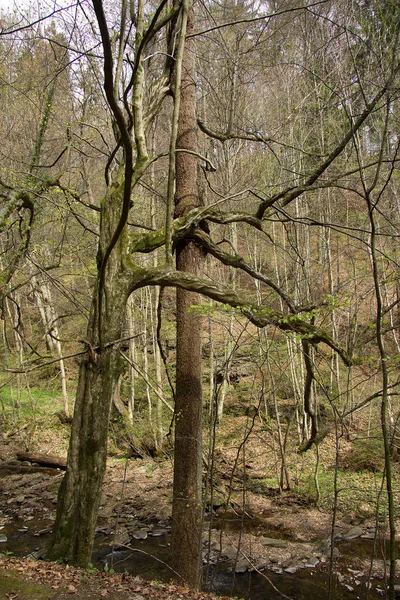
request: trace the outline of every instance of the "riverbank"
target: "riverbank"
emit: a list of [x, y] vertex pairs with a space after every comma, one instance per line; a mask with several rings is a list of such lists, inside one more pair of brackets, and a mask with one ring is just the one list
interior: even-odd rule
[[[237, 452], [233, 444], [219, 447], [215, 453], [216, 475], [215, 494], [207, 501], [203, 539], [204, 577], [210, 592], [258, 600], [266, 595], [271, 599], [283, 597], [316, 599], [327, 598], [329, 586], [341, 600], [363, 598], [368, 590], [368, 599], [381, 598], [384, 590], [387, 565], [384, 559], [387, 536], [385, 517], [375, 515], [370, 505], [357, 503], [337, 513], [332, 537], [332, 512], [317, 506], [295, 491], [282, 492], [261, 482], [271, 467], [257, 444], [248, 446], [244, 465], [231, 473]], [[133, 592], [128, 585], [126, 598], [139, 600], [153, 594], [154, 581], [164, 581], [157, 598], [188, 599], [209, 598], [205, 594], [197, 595], [169, 584], [173, 576], [169, 563], [170, 518], [172, 498], [172, 462], [168, 457], [158, 461], [150, 457], [130, 459], [109, 456], [97, 525], [93, 565], [89, 571], [72, 570], [67, 567], [42, 562], [54, 522], [58, 488], [64, 473], [56, 469], [41, 468], [15, 459], [22, 446], [18, 435], [5, 439], [0, 446], [0, 550], [3, 554], [1, 565], [3, 574], [8, 574], [8, 598], [24, 598], [24, 591], [13, 582], [28, 577], [27, 584], [41, 582], [41, 577], [50, 577], [42, 582], [47, 591], [28, 598], [63, 598], [53, 594], [81, 594], [90, 600], [88, 581], [94, 586], [93, 597], [110, 597], [133, 576], [133, 586], [142, 587], [148, 592]], [[67, 435], [63, 437], [46, 428], [32, 446], [35, 451], [65, 456]], [[62, 589], [54, 588], [54, 579], [62, 581]], [[146, 580], [136, 579], [141, 574]]]

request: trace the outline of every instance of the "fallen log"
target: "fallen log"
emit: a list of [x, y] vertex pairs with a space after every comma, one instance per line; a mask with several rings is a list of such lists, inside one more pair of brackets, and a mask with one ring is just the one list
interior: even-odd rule
[[39, 465], [52, 468], [58, 468], [66, 471], [67, 463], [66, 459], [61, 457], [50, 455], [38, 453], [24, 452], [17, 452], [17, 458], [21, 461], [28, 461], [32, 463], [36, 463]]
[[50, 475], [56, 475], [60, 473], [54, 468], [47, 467], [43, 466], [29, 466], [21, 465], [21, 466], [6, 464], [0, 464], [0, 478], [4, 475], [18, 474], [29, 473], [42, 473]]

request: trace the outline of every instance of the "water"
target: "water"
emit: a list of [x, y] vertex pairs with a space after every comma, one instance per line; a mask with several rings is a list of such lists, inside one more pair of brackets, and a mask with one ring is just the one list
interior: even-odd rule
[[[285, 573], [281, 574], [267, 571], [261, 574], [255, 572], [239, 574], [233, 574], [231, 565], [227, 561], [204, 568], [204, 589], [217, 594], [235, 596], [249, 600], [281, 600], [286, 597], [295, 600], [325, 600], [328, 596], [328, 564], [320, 564], [314, 569], [300, 569], [294, 574]], [[112, 568], [117, 572], [125, 572], [148, 579], [168, 581], [174, 576], [168, 565], [170, 555], [169, 534], [158, 537], [149, 537], [145, 540], [131, 540], [132, 551], [122, 548], [116, 549], [112, 553], [112, 537], [100, 533], [96, 537], [92, 563], [100, 569]], [[8, 536], [8, 542], [0, 545], [0, 550], [7, 550], [17, 556], [25, 556], [34, 552], [43, 553], [50, 539], [49, 529], [52, 521], [46, 520], [23, 522], [16, 521], [4, 527], [0, 532]], [[360, 555], [370, 556], [372, 540], [357, 539], [339, 544], [341, 555], [340, 572], [346, 572], [345, 553], [354, 554], [355, 547]], [[362, 600], [367, 598], [367, 591], [363, 579], [359, 586], [354, 585], [354, 592], [347, 589], [334, 578], [332, 596], [333, 600]], [[368, 600], [376, 600], [383, 597], [373, 588], [368, 593]]]

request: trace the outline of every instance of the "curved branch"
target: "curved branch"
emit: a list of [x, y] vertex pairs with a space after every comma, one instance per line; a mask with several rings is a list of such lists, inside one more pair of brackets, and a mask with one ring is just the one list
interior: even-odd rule
[[[118, 104], [115, 94], [113, 71], [113, 61], [111, 43], [107, 24], [103, 8], [102, 0], [93, 0], [93, 4], [101, 36], [104, 54], [104, 89], [110, 108], [118, 126], [125, 155], [123, 190], [123, 194], [120, 218], [103, 255], [99, 257], [99, 286], [98, 291], [99, 313], [99, 319], [101, 319], [101, 306], [105, 280], [106, 265], [111, 253], [117, 242], [128, 219], [133, 176], [133, 151], [131, 137], [123, 114]], [[99, 324], [99, 335], [101, 330], [100, 322]]]
[[178, 287], [190, 291], [195, 292], [222, 303], [239, 309], [256, 327], [263, 328], [269, 325], [273, 325], [282, 331], [299, 335], [313, 344], [324, 343], [337, 352], [347, 366], [353, 365], [353, 361], [348, 352], [332, 339], [325, 330], [306, 321], [300, 315], [286, 315], [279, 311], [256, 305], [247, 297], [227, 287], [216, 283], [210, 280], [197, 277], [189, 273], [170, 269], [145, 269], [137, 268], [132, 277], [129, 288], [129, 293], [148, 285], [159, 285], [169, 287]]
[[[209, 208], [199, 207], [193, 209], [187, 215], [178, 218], [174, 220], [173, 225], [172, 237], [174, 244], [185, 238], [193, 236], [194, 232], [199, 226], [201, 222], [206, 220], [220, 224], [227, 224], [235, 222], [246, 223], [262, 232], [262, 222], [254, 216], [244, 212], [239, 212], [226, 213], [214, 208]], [[165, 226], [157, 230], [143, 233], [132, 233], [130, 237], [130, 245], [129, 249], [130, 253], [138, 252], [143, 253], [149, 253], [165, 244]]]
[[282, 290], [269, 278], [255, 269], [247, 263], [244, 260], [240, 255], [232, 255], [220, 249], [203, 230], [197, 229], [193, 235], [194, 239], [200, 242], [207, 250], [207, 252], [211, 254], [221, 262], [226, 265], [242, 270], [248, 274], [254, 279], [261, 281], [276, 292], [289, 308], [292, 313], [298, 312], [294, 303], [290, 297]]

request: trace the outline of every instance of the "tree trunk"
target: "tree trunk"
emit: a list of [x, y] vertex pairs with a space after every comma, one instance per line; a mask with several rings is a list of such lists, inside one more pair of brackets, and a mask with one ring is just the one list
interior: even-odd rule
[[[175, 448], [171, 546], [174, 569], [178, 572], [184, 583], [194, 589], [200, 589], [202, 577], [202, 558], [201, 554], [202, 532], [202, 497], [201, 492], [202, 458], [202, 395], [201, 344], [202, 318], [192, 310], [191, 306], [200, 302], [200, 295], [177, 289], [177, 348], [175, 422]], [[195, 47], [194, 38], [189, 38], [186, 42], [182, 66], [182, 71], [179, 121], [178, 126], [177, 149], [197, 150], [197, 130], [195, 76]], [[197, 177], [197, 159], [193, 154], [178, 152], [176, 158], [175, 216], [181, 216], [200, 204]], [[203, 250], [192, 241], [177, 246], [176, 266], [178, 270], [200, 274], [205, 257]], [[193, 10], [188, 13], [187, 32], [193, 31], [194, 21]]]
[[[172, 516], [172, 540], [171, 545], [174, 567], [186, 584], [198, 590], [201, 586], [202, 499], [201, 490], [202, 460], [202, 405], [201, 340], [201, 317], [190, 310], [191, 306], [199, 303], [199, 295], [177, 289], [177, 357], [176, 378], [174, 478]], [[177, 267], [182, 270], [191, 269], [193, 273], [198, 269], [203, 257], [200, 249], [191, 243], [177, 256]]]
[[118, 346], [126, 320], [126, 309], [128, 294], [128, 283], [124, 273], [123, 258], [126, 253], [127, 238], [125, 229], [108, 258], [104, 273], [102, 260], [119, 217], [120, 211], [118, 191], [123, 180], [118, 178], [105, 196], [102, 208], [102, 224], [98, 255], [98, 268], [97, 283], [94, 290], [86, 340], [81, 341], [86, 344], [87, 352], [80, 364], [78, 381], [67, 463], [67, 471], [59, 490], [53, 538], [46, 557], [51, 560], [63, 560], [69, 564], [85, 567], [90, 563], [97, 517], [106, 465], [109, 418], [115, 389], [123, 367], [123, 362]]
[[52, 544], [47, 555], [48, 560], [62, 559], [70, 564], [86, 567], [91, 560], [94, 534], [102, 490], [103, 479], [106, 465], [108, 424], [114, 389], [120, 373], [120, 358], [115, 349], [108, 349], [94, 362], [90, 357], [81, 364], [68, 457], [67, 471], [60, 488], [57, 505], [57, 513]]

